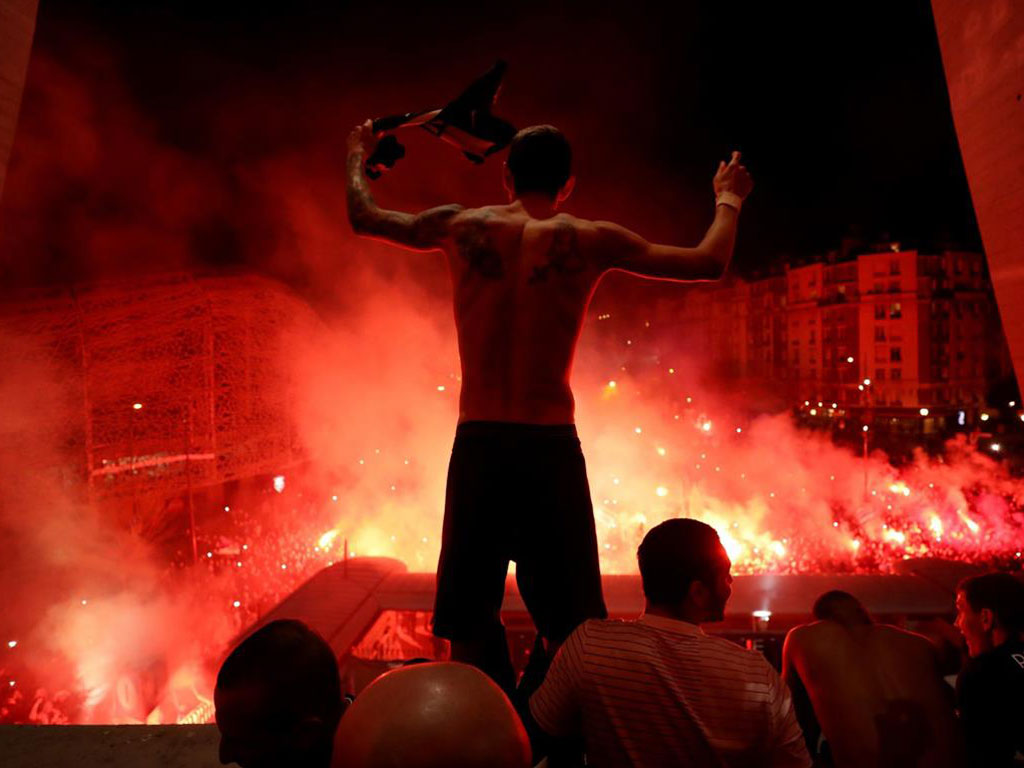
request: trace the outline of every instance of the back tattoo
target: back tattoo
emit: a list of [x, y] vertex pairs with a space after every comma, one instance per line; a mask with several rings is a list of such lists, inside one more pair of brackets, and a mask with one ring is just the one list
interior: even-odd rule
[[546, 281], [549, 274], [553, 271], [563, 275], [577, 274], [585, 269], [586, 264], [578, 246], [576, 229], [570, 224], [562, 222], [558, 225], [553, 235], [551, 244], [548, 250], [546, 264], [534, 268], [528, 283], [533, 284]]
[[504, 268], [500, 252], [494, 246], [489, 235], [486, 221], [489, 217], [489, 213], [483, 213], [480, 218], [475, 218], [465, 223], [456, 236], [456, 245], [460, 256], [468, 262], [471, 269], [488, 279], [499, 280], [504, 276]]

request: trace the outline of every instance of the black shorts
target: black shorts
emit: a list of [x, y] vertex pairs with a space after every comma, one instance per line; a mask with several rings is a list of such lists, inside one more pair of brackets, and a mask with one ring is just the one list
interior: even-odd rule
[[449, 467], [441, 552], [438, 566], [434, 621], [434, 635], [457, 640], [499, 623], [508, 563], [515, 560], [518, 589], [541, 635], [560, 643], [585, 619], [607, 617], [602, 594], [594, 519], [583, 454], [574, 425], [540, 425], [494, 422], [465, 422], [458, 426]]

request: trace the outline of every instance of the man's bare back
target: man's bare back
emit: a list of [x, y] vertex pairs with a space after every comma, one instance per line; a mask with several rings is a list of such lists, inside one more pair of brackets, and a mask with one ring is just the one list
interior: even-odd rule
[[591, 294], [608, 265], [600, 258], [598, 226], [562, 213], [545, 219], [533, 218], [520, 202], [507, 205], [465, 210], [454, 216], [444, 248], [451, 273], [462, 373], [460, 421], [472, 420], [558, 424], [573, 424], [574, 400], [569, 386], [573, 355]]
[[945, 689], [931, 643], [922, 636], [887, 625], [867, 624], [851, 626], [827, 619], [794, 629], [787, 637], [784, 652], [784, 672], [797, 700], [806, 694], [838, 768], [858, 766], [958, 766], [960, 751], [950, 692]]

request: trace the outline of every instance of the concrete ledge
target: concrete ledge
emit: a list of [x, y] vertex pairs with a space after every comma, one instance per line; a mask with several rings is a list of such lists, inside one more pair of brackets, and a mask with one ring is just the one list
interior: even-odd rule
[[0, 725], [0, 763], [6, 768], [37, 768], [41, 766], [74, 766], [78, 768], [121, 766], [128, 768], [213, 768], [220, 765], [217, 753], [219, 737], [216, 725], [172, 726], [36, 726]]

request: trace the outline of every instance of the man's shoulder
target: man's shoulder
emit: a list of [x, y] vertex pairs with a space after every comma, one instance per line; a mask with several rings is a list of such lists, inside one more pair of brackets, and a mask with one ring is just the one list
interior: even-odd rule
[[967, 661], [962, 673], [979, 680], [998, 680], [1002, 682], [1024, 682], [1024, 643], [1016, 641], [1009, 641]]
[[787, 634], [785, 643], [790, 653], [797, 652], [802, 652], [808, 649], [813, 649], [823, 643], [827, 645], [832, 639], [842, 631], [840, 627], [833, 622], [819, 620], [799, 625], [791, 629]]
[[591, 637], [595, 635], [606, 634], [612, 634], [628, 630], [640, 624], [636, 620], [606, 619], [591, 618], [586, 620], [579, 625], [573, 633], [581, 637]]
[[602, 644], [613, 643], [619, 640], [625, 640], [634, 639], [647, 634], [647, 628], [642, 622], [635, 620], [607, 619], [600, 619], [592, 618], [585, 621], [579, 625], [569, 637], [583, 648], [595, 643]]
[[886, 642], [902, 648], [908, 652], [927, 654], [935, 652], [935, 645], [924, 635], [895, 626], [887, 624], [874, 624], [872, 630], [875, 636]]
[[742, 664], [746, 667], [758, 669], [763, 671], [772, 666], [762, 653], [756, 650], [746, 648], [727, 638], [704, 634], [702, 638], [704, 646], [718, 655], [728, 657]]

